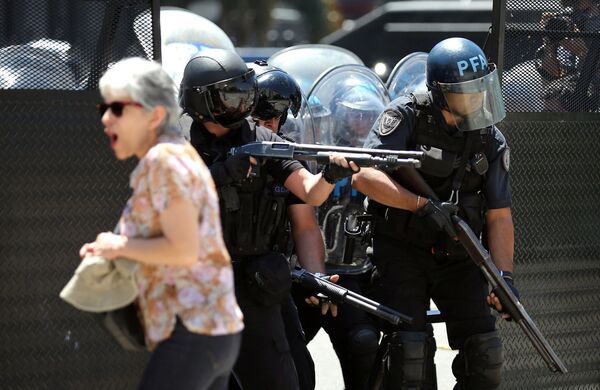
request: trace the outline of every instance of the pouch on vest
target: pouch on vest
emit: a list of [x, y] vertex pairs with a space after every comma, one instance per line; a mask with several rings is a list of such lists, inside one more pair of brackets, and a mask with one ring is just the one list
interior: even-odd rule
[[453, 171], [460, 166], [460, 156], [456, 154], [431, 146], [420, 146], [420, 150], [424, 152], [425, 154], [420, 170], [430, 176], [445, 178], [451, 176]]
[[247, 282], [246, 286], [250, 296], [255, 302], [265, 306], [269, 306], [280, 303], [288, 296], [292, 282], [289, 264], [283, 255], [275, 252], [270, 252], [264, 255], [248, 257], [243, 261], [242, 266], [247, 278]]
[[258, 212], [256, 224], [256, 246], [269, 250], [273, 250], [273, 247], [277, 240], [276, 236], [283, 221], [285, 216], [286, 205], [285, 204], [285, 196], [278, 196], [268, 187], [263, 191], [263, 195], [258, 200]]
[[382, 206], [378, 204], [377, 211], [373, 212], [374, 216], [374, 233], [384, 235], [397, 241], [402, 242], [426, 249], [431, 248], [435, 243], [439, 242], [439, 238], [442, 233], [431, 229], [422, 218], [409, 211]]
[[[458, 214], [460, 218], [467, 222], [475, 234], [479, 236], [483, 229], [484, 225], [484, 216], [485, 202], [482, 194], [461, 194], [459, 205], [459, 210]], [[454, 241], [450, 237], [444, 236], [439, 242], [434, 245], [436, 255], [441, 259], [458, 260], [467, 258], [468, 254], [462, 244], [458, 241]]]

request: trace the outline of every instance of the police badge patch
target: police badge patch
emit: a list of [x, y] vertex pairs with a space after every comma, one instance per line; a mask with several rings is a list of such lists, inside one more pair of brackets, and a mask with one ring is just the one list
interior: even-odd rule
[[502, 164], [504, 169], [508, 172], [510, 168], [510, 149], [506, 148], [502, 156]]
[[397, 129], [403, 120], [403, 116], [401, 112], [391, 109], [389, 109], [384, 111], [379, 124], [379, 136], [386, 136], [390, 134]]

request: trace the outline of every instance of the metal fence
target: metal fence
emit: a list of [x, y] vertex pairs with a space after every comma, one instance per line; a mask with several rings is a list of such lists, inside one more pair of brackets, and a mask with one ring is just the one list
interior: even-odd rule
[[159, 58], [158, 1], [115, 0], [107, 1], [79, 0], [0, 0], [0, 162], [0, 385], [1, 389], [135, 389], [147, 358], [147, 353], [126, 353], [105, 333], [92, 317], [65, 304], [58, 295], [79, 263], [78, 250], [82, 243], [92, 241], [98, 232], [112, 230], [129, 193], [128, 176], [133, 167], [132, 163], [117, 163], [104, 136], [95, 106], [100, 98], [97, 88], [98, 79], [110, 63], [129, 56]]
[[593, 19], [584, 20], [577, 17], [576, 7], [580, 1], [576, 0], [567, 8], [561, 0], [497, 0], [494, 4], [494, 40], [499, 43], [498, 62], [502, 71], [503, 93], [508, 113], [500, 128], [507, 137], [512, 153], [511, 173], [516, 242], [515, 265], [516, 283], [521, 292], [522, 302], [569, 369], [566, 375], [551, 373], [515, 324], [502, 322], [501, 328], [506, 348], [506, 360], [502, 389], [558, 389], [599, 390], [600, 386], [600, 233], [598, 227], [600, 212], [596, 206], [600, 201], [600, 163], [597, 152], [600, 147], [600, 115], [598, 108], [598, 46], [600, 42], [600, 24], [595, 27]]
[[[526, 2], [515, 0], [502, 0], [504, 23], [498, 26], [504, 26], [504, 51], [501, 59], [503, 67], [503, 92], [507, 108], [510, 112], [600, 112], [600, 14], [598, 2], [594, 1], [535, 0]], [[567, 8], [563, 4], [573, 4]], [[592, 11], [587, 4], [592, 4]]]
[[[29, 0], [16, 1], [0, 0], [0, 213], [0, 389], [107, 389], [134, 388], [147, 358], [146, 354], [124, 353], [91, 318], [62, 302], [57, 296], [78, 263], [77, 251], [82, 243], [93, 239], [98, 231], [112, 229], [128, 194], [127, 178], [133, 164], [114, 162], [93, 105], [100, 99], [95, 84], [109, 63], [133, 54], [159, 59], [157, 15], [159, 1]], [[593, 31], [550, 32], [535, 21], [547, 12], [573, 13], [556, 1], [528, 1], [525, 8], [520, 0], [497, 1], [495, 5], [495, 40], [500, 41], [498, 62], [504, 69], [503, 87], [509, 115], [501, 126], [513, 150], [512, 177], [516, 234], [516, 276], [525, 306], [570, 370], [568, 375], [551, 374], [515, 324], [501, 324], [507, 352], [503, 389], [600, 389], [600, 232], [598, 228], [600, 195], [600, 118], [595, 107], [597, 65], [595, 43], [600, 41]], [[561, 62], [566, 87], [552, 95], [548, 85], [536, 81], [539, 74], [538, 58], [544, 37], [565, 35], [575, 39], [580, 48], [585, 45], [588, 55]], [[36, 72], [22, 73], [27, 66]], [[520, 78], [522, 85], [509, 83]]]

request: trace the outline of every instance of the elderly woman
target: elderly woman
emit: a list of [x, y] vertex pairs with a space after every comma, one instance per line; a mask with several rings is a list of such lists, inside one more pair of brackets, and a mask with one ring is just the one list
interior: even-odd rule
[[193, 147], [181, 137], [177, 124], [178, 108], [174, 84], [159, 64], [138, 58], [130, 58], [118, 62], [107, 71], [100, 81], [100, 91], [105, 102], [99, 105], [104, 131], [117, 158], [122, 161], [135, 155], [140, 161], [129, 178], [133, 193], [126, 205], [119, 222], [120, 234], [100, 233], [94, 242], [83, 245], [80, 256], [98, 255], [109, 259], [126, 258], [139, 262], [135, 276], [139, 289], [138, 303], [148, 348], [153, 352], [140, 384], [141, 389], [169, 388], [180, 389], [227, 389], [230, 372], [238, 354], [243, 326], [242, 315], [235, 298], [231, 262], [222, 238], [218, 199], [210, 173]]

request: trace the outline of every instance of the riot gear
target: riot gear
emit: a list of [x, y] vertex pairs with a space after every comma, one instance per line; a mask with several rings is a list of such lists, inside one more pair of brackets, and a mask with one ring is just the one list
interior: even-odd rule
[[[317, 136], [321, 144], [340, 146], [362, 146], [370, 128], [389, 101], [388, 92], [379, 77], [370, 69], [362, 65], [346, 64], [331, 68], [321, 74], [312, 87], [308, 99], [313, 113], [322, 112], [322, 118], [317, 129]], [[319, 218], [324, 235], [326, 247], [326, 264], [330, 272], [345, 274], [349, 273], [358, 274], [370, 269], [371, 265], [366, 256], [367, 240], [365, 236], [369, 221], [361, 220], [363, 196], [351, 188], [349, 180], [342, 180], [337, 185], [329, 199], [319, 210]]]
[[[163, 67], [173, 79], [178, 86], [181, 81], [185, 66], [189, 60], [204, 50], [212, 48], [225, 49], [234, 52], [235, 48], [233, 43], [226, 33], [212, 21], [190, 11], [174, 7], [161, 6], [160, 10], [161, 54]], [[143, 38], [146, 34], [140, 34]], [[149, 42], [150, 48], [153, 42]]]
[[456, 390], [465, 390], [484, 389], [489, 390], [496, 389], [500, 386], [501, 380], [501, 371], [504, 360], [502, 343], [498, 331], [494, 331], [483, 334], [477, 334], [469, 337], [465, 342], [464, 350], [459, 353], [454, 360], [452, 366], [452, 370], [457, 380]]
[[[455, 203], [458, 207], [458, 215], [466, 221], [478, 235], [483, 229], [483, 215], [482, 210], [485, 206], [484, 198], [479, 194], [485, 172], [482, 167], [488, 163], [485, 154], [485, 145], [490, 142], [490, 133], [487, 129], [481, 132], [468, 132], [457, 135], [448, 133], [432, 102], [429, 94], [414, 94], [411, 99], [416, 115], [416, 127], [411, 138], [410, 148], [417, 148], [425, 153], [420, 172], [441, 200]], [[453, 225], [449, 218], [450, 203], [440, 203], [435, 206], [429, 202], [416, 213], [401, 209], [382, 207], [375, 202], [370, 202], [370, 209], [376, 216], [375, 230], [379, 233], [422, 248], [435, 248], [436, 256], [464, 259], [467, 255], [462, 246], [450, 238], [455, 236]], [[431, 227], [437, 223], [436, 229]]]
[[[365, 66], [351, 53], [321, 45], [306, 45], [300, 50], [286, 50], [268, 62], [283, 69], [294, 77], [305, 92], [311, 91], [306, 100], [316, 132], [313, 142], [331, 145], [359, 145], [365, 135], [349, 126], [374, 120], [389, 100], [386, 90], [378, 76]], [[368, 282], [372, 266], [366, 255], [367, 242], [365, 235], [367, 222], [363, 221], [362, 195], [352, 190], [349, 178], [337, 182], [332, 195], [319, 210], [318, 217], [325, 240], [326, 272], [343, 274], [340, 285], [360, 294]], [[306, 292], [296, 289], [294, 293], [307, 340], [311, 340], [321, 327], [327, 332], [340, 362], [346, 389], [364, 389], [377, 348], [379, 333], [367, 315], [354, 307], [346, 306], [337, 317], [325, 317], [305, 304]], [[336, 127], [341, 137], [334, 137]], [[345, 133], [341, 130], [348, 126]]]
[[[455, 213], [467, 222], [478, 238], [490, 230], [485, 228], [486, 213], [507, 216], [500, 222], [506, 229], [487, 236], [493, 246], [512, 254], [513, 228], [510, 216], [511, 192], [507, 165], [501, 162], [506, 157], [508, 163], [509, 150], [504, 136], [493, 124], [504, 114], [494, 102], [498, 97], [496, 70], [487, 63], [482, 51], [471, 42], [460, 38], [441, 41], [432, 49], [427, 58], [427, 93], [415, 92], [397, 97], [388, 105], [367, 137], [364, 147], [422, 151], [426, 154], [419, 169], [423, 184], [400, 171], [385, 170], [399, 188], [381, 197], [380, 192], [389, 186], [360, 173], [352, 178], [354, 187], [370, 196], [369, 209], [374, 214], [373, 249], [372, 260], [380, 275], [373, 295], [381, 301], [413, 316], [412, 324], [403, 326], [400, 331], [414, 333], [424, 332], [428, 329], [426, 312], [432, 299], [445, 318], [449, 346], [460, 351], [454, 373], [459, 382], [472, 384], [465, 389], [494, 389], [498, 386], [501, 367], [497, 343], [477, 336], [493, 333], [496, 329], [495, 320], [488, 305], [489, 287], [478, 268], [460, 243], [449, 237], [455, 235], [448, 217]], [[409, 361], [402, 371], [416, 380], [422, 378], [424, 364], [411, 365]], [[407, 190], [407, 201], [396, 207], [389, 205], [390, 196], [402, 196]], [[436, 204], [422, 202], [424, 195], [441, 200]], [[457, 98], [463, 98], [467, 104], [458, 105]], [[426, 336], [422, 334], [420, 339], [423, 346]], [[422, 388], [427, 386], [415, 384], [413, 388]], [[424, 349], [413, 348], [417, 353]]]
[[[294, 341], [294, 347], [301, 350], [292, 357], [284, 326], [293, 326], [299, 322], [294, 311], [282, 311], [282, 302], [289, 293], [289, 282], [290, 274], [287, 260], [282, 254], [289, 241], [289, 232], [285, 223], [288, 192], [282, 185], [292, 172], [302, 167], [297, 161], [267, 160], [251, 178], [233, 173], [243, 173], [247, 165], [230, 161], [234, 156], [226, 157], [231, 148], [257, 141], [269, 141], [282, 142], [281, 138], [268, 129], [256, 125], [249, 116], [238, 125], [219, 137], [211, 133], [202, 121], [194, 121], [190, 132], [192, 143], [211, 171], [218, 190], [223, 238], [233, 262], [236, 285], [235, 292], [243, 314], [245, 327], [239, 356], [234, 370], [244, 388], [265, 388], [298, 389], [299, 374], [310, 383], [312, 362], [304, 344]], [[300, 334], [302, 328], [298, 326], [290, 330], [290, 334]], [[293, 361], [298, 357], [305, 359], [297, 364]], [[227, 180], [218, 180], [219, 171]], [[310, 370], [306, 373], [298, 373], [301, 368]], [[257, 371], [265, 375], [256, 375]]]
[[[367, 134], [371, 127], [390, 99], [387, 90], [377, 75], [363, 65], [346, 64], [331, 68], [322, 74], [315, 82], [308, 96], [311, 106], [319, 106], [321, 111], [326, 110], [330, 117], [327, 126], [319, 127], [319, 139], [322, 144], [340, 146], [362, 146]], [[318, 110], [314, 109], [313, 113]]]
[[221, 49], [207, 49], [189, 61], [185, 68], [180, 90], [180, 104], [186, 113], [196, 120], [215, 122], [225, 127], [233, 128], [240, 124], [254, 109], [256, 98], [256, 78], [252, 69], [248, 69], [244, 61], [236, 53]]
[[279, 123], [279, 129], [285, 124], [289, 110], [294, 118], [298, 115], [301, 106], [302, 94], [300, 88], [291, 76], [282, 70], [268, 65], [265, 61], [258, 61], [248, 66], [255, 71], [258, 89], [258, 94], [256, 106], [252, 114], [255, 118], [263, 120], [268, 120], [272, 118], [280, 118]]
[[371, 127], [383, 109], [384, 106], [380, 98], [368, 87], [356, 86], [347, 93], [341, 96], [332, 107], [332, 115], [335, 120], [333, 123], [332, 136], [333, 144], [339, 146], [345, 146], [343, 145], [362, 147], [365, 139]]
[[395, 389], [402, 390], [418, 389], [429, 390], [433, 390], [437, 388], [435, 366], [433, 362], [433, 355], [435, 354], [436, 346], [435, 339], [427, 334], [427, 332], [414, 332], [398, 331], [385, 336], [389, 348], [386, 358], [384, 381], [384, 388], [391, 390]]
[[318, 79], [326, 70], [340, 65], [347, 64], [364, 65], [363, 61], [353, 53], [343, 48], [336, 46], [320, 44], [307, 44], [289, 47], [279, 51], [272, 55], [267, 61], [271, 65], [283, 70], [292, 76], [301, 88], [302, 92], [308, 96], [311, 89]]
[[332, 120], [331, 111], [326, 107], [322, 104], [319, 98], [313, 95], [308, 98], [308, 105], [314, 125], [315, 133], [315, 139], [316, 143], [326, 144], [331, 142], [326, 141], [327, 138], [324, 139], [324, 135], [331, 134], [332, 124]]
[[452, 115], [454, 124], [460, 131], [468, 131], [481, 129], [499, 122], [505, 117], [505, 113], [497, 71], [495, 64], [489, 64], [482, 50], [475, 43], [463, 38], [449, 38], [434, 46], [428, 56], [427, 63], [427, 87], [432, 92], [434, 103], [447, 111]]
[[428, 53], [422, 52], [415, 52], [405, 56], [395, 65], [387, 80], [386, 85], [392, 100], [401, 95], [406, 95], [415, 92], [423, 92], [427, 91], [426, 80], [426, 70]]

